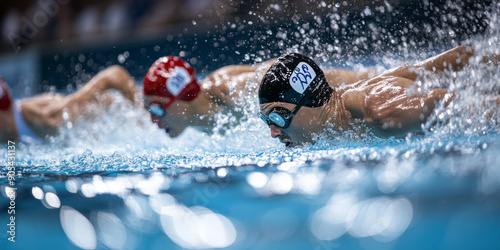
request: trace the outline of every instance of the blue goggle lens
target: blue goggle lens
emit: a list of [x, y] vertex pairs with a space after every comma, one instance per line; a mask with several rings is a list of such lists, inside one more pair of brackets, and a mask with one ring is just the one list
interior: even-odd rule
[[163, 107], [159, 104], [151, 104], [148, 109], [149, 112], [153, 115], [157, 117], [163, 117], [165, 115], [165, 111]]
[[286, 123], [285, 120], [280, 114], [274, 112], [269, 114], [268, 119], [275, 124], [280, 127], [284, 127]]
[[287, 109], [286, 108], [278, 107], [274, 107], [270, 112], [268, 116], [267, 116], [262, 113], [260, 115], [261, 118], [268, 126], [275, 125], [281, 128], [287, 128], [291, 121], [292, 116], [293, 118], [293, 113]]

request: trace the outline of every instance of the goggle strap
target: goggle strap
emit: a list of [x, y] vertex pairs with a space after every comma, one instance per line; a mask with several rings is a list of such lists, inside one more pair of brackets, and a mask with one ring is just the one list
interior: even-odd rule
[[167, 103], [166, 102], [163, 106], [165, 110], [177, 99], [177, 96], [173, 96], [175, 97], [170, 98], [170, 99]]
[[290, 112], [292, 113], [285, 118], [288, 119], [289, 119], [295, 116], [295, 115], [298, 111], [305, 103], [309, 98], [312, 92], [311, 91], [307, 91], [307, 92], [301, 99], [294, 109]]

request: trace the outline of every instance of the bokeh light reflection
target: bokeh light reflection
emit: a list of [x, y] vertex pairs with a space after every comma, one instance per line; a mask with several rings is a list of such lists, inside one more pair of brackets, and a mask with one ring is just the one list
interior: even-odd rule
[[271, 189], [274, 194], [278, 194], [283, 195], [288, 193], [292, 190], [293, 186], [293, 178], [289, 173], [283, 172], [279, 172], [274, 174], [271, 176], [269, 183]]
[[81, 248], [86, 249], [95, 249], [97, 245], [97, 241], [94, 227], [93, 226], [88, 219], [79, 212], [72, 208], [68, 206], [62, 206], [60, 212], [60, 219], [62, 227], [65, 233], [72, 243]]
[[316, 212], [312, 217], [310, 224], [310, 229], [313, 235], [317, 238], [321, 240], [332, 240], [337, 238], [343, 235], [347, 230], [346, 226], [347, 216], [351, 208], [356, 202], [353, 195], [342, 194], [338, 194], [331, 197], [327, 205]]
[[149, 203], [151, 207], [157, 214], [161, 214], [169, 210], [170, 207], [175, 205], [177, 203], [176, 202], [175, 198], [171, 195], [170, 194], [162, 193], [163, 194], [159, 194], [152, 196], [149, 197]]
[[326, 206], [319, 209], [312, 217], [310, 223], [310, 229], [312, 234], [319, 240], [332, 240], [342, 236], [347, 232], [352, 236], [357, 238], [372, 237], [376, 240], [382, 242], [392, 241], [398, 237], [406, 230], [412, 219], [413, 215], [413, 207], [407, 198], [400, 198], [380, 197], [363, 200], [358, 202], [352, 195], [340, 194], [342, 195], [334, 195]]
[[43, 190], [39, 187], [36, 186], [32, 188], [32, 193], [34, 197], [35, 198], [39, 200], [43, 199], [44, 198], [44, 194]]
[[162, 213], [160, 218], [162, 229], [169, 238], [179, 246], [192, 249], [197, 248], [222, 248], [230, 246], [236, 240], [237, 234], [235, 227], [229, 219], [222, 215], [214, 213], [208, 209], [203, 207], [198, 207], [188, 208], [182, 205], [170, 206], [168, 213]]
[[264, 187], [267, 183], [269, 178], [268, 179], [267, 175], [261, 172], [253, 172], [249, 174], [248, 174], [246, 178], [247, 182], [253, 187], [256, 188], [260, 188]]
[[71, 193], [77, 193], [79, 188], [78, 181], [73, 179], [70, 179], [65, 182], [65, 184], [66, 190]]
[[377, 185], [380, 191], [384, 193], [389, 193], [393, 192], [403, 183], [411, 176], [414, 171], [414, 164], [415, 158], [405, 159], [399, 159], [395, 157], [390, 157], [387, 162], [381, 167], [374, 170], [374, 175], [377, 181]]
[[120, 219], [115, 215], [111, 213], [99, 211], [97, 214], [97, 227], [100, 239], [103, 244], [107, 247], [111, 249], [124, 249], [126, 245], [126, 235], [127, 235], [125, 227]]
[[52, 208], [50, 209], [58, 208], [62, 205], [61, 204], [59, 197], [56, 194], [51, 192], [47, 192], [45, 195], [44, 202], [45, 200], [44, 205], [48, 208]]
[[81, 191], [84, 196], [88, 198], [91, 198], [96, 196], [96, 192], [93, 185], [90, 183], [86, 183], [81, 186]]

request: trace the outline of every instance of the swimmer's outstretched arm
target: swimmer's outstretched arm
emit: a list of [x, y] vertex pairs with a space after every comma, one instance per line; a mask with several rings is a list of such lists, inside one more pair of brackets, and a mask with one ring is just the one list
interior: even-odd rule
[[406, 78], [412, 80], [416, 80], [418, 76], [418, 72], [425, 71], [429, 71], [434, 73], [438, 73], [448, 69], [457, 70], [461, 69], [469, 63], [469, 59], [474, 55], [474, 48], [466, 46], [459, 46], [454, 48], [436, 56], [427, 59], [421, 62], [417, 63], [413, 65], [403, 66], [397, 67], [386, 71], [381, 74], [381, 76], [393, 76]]
[[106, 91], [110, 89], [115, 89], [120, 92], [136, 106], [138, 106], [141, 102], [136, 99], [136, 95], [139, 91], [135, 82], [128, 72], [123, 68], [119, 66], [111, 66], [98, 73], [86, 84], [76, 92], [67, 96], [66, 99], [65, 107], [69, 111], [72, 118], [76, 118], [81, 112], [85, 112], [86, 105], [92, 102], [98, 102], [104, 105], [109, 105], [112, 101]]
[[[438, 73], [447, 70], [459, 70], [461, 69], [470, 63], [470, 58], [474, 56], [476, 50], [472, 47], [464, 46], [459, 46], [443, 53], [420, 62], [413, 65], [405, 66], [401, 66], [384, 72], [380, 76], [392, 76], [403, 77], [412, 80], [416, 80], [419, 72], [426, 71], [434, 73]], [[500, 55], [484, 55], [481, 61], [481, 63], [499, 65], [500, 61]]]

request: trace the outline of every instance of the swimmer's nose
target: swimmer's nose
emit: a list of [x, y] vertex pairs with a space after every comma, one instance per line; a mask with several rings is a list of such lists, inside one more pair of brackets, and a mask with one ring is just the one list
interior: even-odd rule
[[273, 125], [271, 125], [270, 128], [271, 132], [271, 136], [274, 138], [279, 137], [277, 136], [283, 135], [283, 134], [282, 130], [277, 127]]

